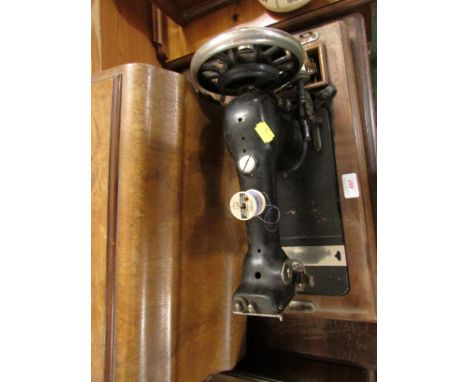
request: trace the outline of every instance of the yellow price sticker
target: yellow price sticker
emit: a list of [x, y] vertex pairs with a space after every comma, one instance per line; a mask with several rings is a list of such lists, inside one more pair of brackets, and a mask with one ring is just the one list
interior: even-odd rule
[[262, 121], [256, 124], [255, 130], [264, 143], [266, 144], [270, 142], [274, 139], [275, 135], [266, 122]]

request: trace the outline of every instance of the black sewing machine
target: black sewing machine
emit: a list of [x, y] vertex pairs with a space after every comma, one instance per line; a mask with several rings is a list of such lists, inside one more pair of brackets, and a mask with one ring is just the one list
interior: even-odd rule
[[204, 92], [223, 96], [225, 102], [224, 131], [228, 149], [236, 163], [241, 190], [232, 197], [230, 207], [235, 217], [246, 221], [249, 245], [244, 264], [242, 281], [233, 298], [233, 313], [282, 318], [281, 314], [297, 293], [324, 295], [342, 295], [347, 293], [349, 286], [333, 149], [332, 124], [329, 108], [336, 91], [332, 83], [307, 91], [307, 83], [319, 73], [318, 62], [306, 54], [299, 40], [285, 32], [269, 28], [241, 28], [226, 32], [209, 41], [198, 50], [192, 59], [191, 72], [195, 87]]

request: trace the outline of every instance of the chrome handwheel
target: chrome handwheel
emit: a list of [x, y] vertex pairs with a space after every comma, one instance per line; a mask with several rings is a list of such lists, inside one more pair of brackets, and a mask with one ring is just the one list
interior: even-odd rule
[[275, 29], [263, 27], [247, 27], [228, 31], [210, 40], [197, 50], [191, 62], [191, 74], [196, 86], [203, 88], [213, 93], [236, 96], [247, 90], [257, 89], [264, 90], [275, 90], [294, 78], [301, 68], [304, 62], [304, 51], [299, 41], [288, 33]]

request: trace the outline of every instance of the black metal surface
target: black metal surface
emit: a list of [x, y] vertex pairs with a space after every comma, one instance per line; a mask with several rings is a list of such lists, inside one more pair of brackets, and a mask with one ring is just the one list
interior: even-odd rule
[[271, 90], [276, 88], [292, 79], [299, 69], [299, 64], [297, 58], [287, 50], [279, 47], [267, 45], [249, 45], [244, 47], [232, 48], [216, 55], [207, 62], [202, 65], [198, 75], [198, 81], [205, 88], [216, 93], [230, 95], [240, 95], [247, 89]]
[[273, 89], [278, 86], [280, 79], [279, 70], [273, 66], [259, 63], [246, 63], [244, 64], [240, 64], [228, 70], [219, 76], [218, 85], [219, 92], [222, 94], [239, 94], [249, 90], [250, 88], [269, 89]]
[[[278, 113], [274, 98], [265, 93], [259, 92], [250, 92], [236, 98], [226, 108], [224, 125], [225, 137], [230, 154], [237, 163], [242, 155], [251, 155], [255, 158], [257, 165], [252, 175], [246, 175], [238, 171], [241, 190], [256, 189], [266, 194], [272, 204], [277, 205], [276, 188], [277, 161], [284, 139], [284, 130], [281, 123], [281, 117]], [[267, 227], [264, 222], [257, 218], [246, 221], [247, 225], [249, 247], [244, 262], [243, 275], [241, 283], [234, 296], [234, 300], [241, 298], [255, 305], [257, 313], [275, 315], [279, 314], [287, 305], [294, 295], [295, 291], [293, 282], [286, 286], [281, 277], [283, 264], [287, 257], [280, 245], [279, 231]], [[276, 136], [271, 142], [265, 144], [255, 130], [255, 126], [261, 121], [265, 121]]]
[[305, 160], [299, 169], [285, 177], [278, 176], [277, 183], [278, 203], [281, 213], [280, 226], [282, 246], [331, 245], [338, 245], [344, 243], [338, 192], [337, 178], [334, 159], [332, 135], [329, 114], [326, 108], [322, 107], [316, 111], [320, 125], [322, 146], [320, 151], [308, 150]]
[[[337, 245], [344, 244], [337, 180], [333, 148], [333, 141], [329, 113], [326, 106], [321, 106], [315, 112], [315, 123], [312, 128], [320, 131], [320, 138], [321, 144], [320, 151], [309, 149], [305, 158], [300, 168], [284, 177], [278, 177], [277, 185], [278, 193], [278, 204], [280, 208], [281, 216], [280, 225], [282, 246], [308, 246]], [[314, 279], [313, 286], [306, 286], [302, 294], [325, 295], [334, 296], [345, 295], [349, 290], [348, 270], [346, 266], [315, 266], [306, 268], [306, 272]], [[316, 106], [321, 104], [316, 101]]]
[[[281, 246], [292, 246], [340, 245], [344, 243], [333, 149], [333, 141], [329, 113], [327, 107], [323, 105], [315, 110], [315, 128], [320, 129], [321, 143], [320, 152], [309, 148], [301, 167], [284, 177], [277, 174], [283, 164], [297, 161], [303, 139], [300, 126], [288, 113], [284, 114], [277, 105], [275, 98], [264, 92], [252, 91], [238, 97], [227, 106], [225, 116], [225, 136], [230, 153], [236, 162], [244, 155], [254, 156], [258, 166], [251, 175], [246, 175], [238, 171], [241, 190], [255, 189], [267, 194], [270, 203], [279, 207], [281, 214], [279, 229], [275, 230], [257, 218], [247, 221], [249, 247], [244, 262], [243, 279], [233, 299], [240, 297], [255, 304], [258, 313], [275, 315], [280, 313], [294, 296], [294, 282], [288, 285], [283, 282], [281, 275], [282, 266], [287, 257]], [[307, 273], [311, 275], [314, 281], [313, 286], [307, 286], [302, 293], [321, 295], [345, 295], [349, 288], [347, 266], [315, 266], [306, 268]], [[265, 121], [275, 135], [275, 139], [266, 145], [254, 130], [259, 121]]]
[[338, 296], [347, 294], [349, 290], [348, 268], [345, 266], [306, 266], [306, 273], [313, 278], [313, 286], [306, 286], [305, 290], [298, 293], [307, 294], [331, 296]]

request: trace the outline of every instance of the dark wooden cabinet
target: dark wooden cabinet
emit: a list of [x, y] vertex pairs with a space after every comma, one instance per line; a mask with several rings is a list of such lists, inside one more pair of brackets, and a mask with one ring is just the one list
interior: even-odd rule
[[273, 27], [291, 32], [323, 23], [354, 12], [359, 11], [369, 19], [369, 5], [376, 0], [315, 0], [295, 11], [284, 13], [278, 13], [269, 11], [262, 6], [258, 0], [241, 0], [183, 1], [153, 0], [154, 39], [158, 44], [158, 54], [163, 65], [173, 70], [182, 70], [189, 64], [191, 56], [202, 44], [211, 38], [229, 29], [242, 27], [255, 26]]

